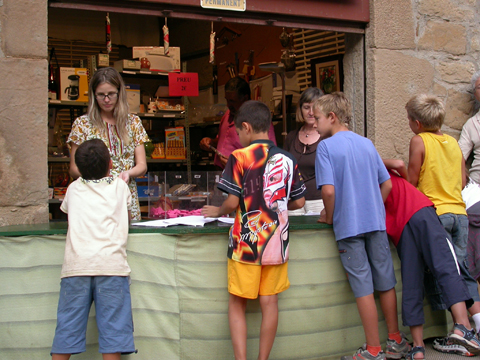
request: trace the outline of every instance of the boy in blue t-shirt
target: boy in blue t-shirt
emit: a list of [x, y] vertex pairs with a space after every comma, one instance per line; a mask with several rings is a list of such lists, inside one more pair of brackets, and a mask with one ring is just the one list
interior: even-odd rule
[[[323, 139], [317, 147], [316, 168], [317, 187], [321, 190], [325, 206], [318, 222], [332, 223], [342, 263], [348, 275], [348, 279], [355, 296], [366, 338], [366, 346], [362, 347], [352, 356], [343, 356], [341, 360], [383, 360], [387, 357], [398, 359], [406, 355], [410, 349], [408, 342], [400, 333], [398, 328], [397, 307], [395, 288], [396, 280], [386, 230], [384, 201], [392, 188], [390, 177], [380, 157], [371, 141], [348, 130], [351, 113], [349, 102], [343, 93], [337, 92], [320, 97], [314, 104], [314, 115], [316, 119], [317, 129]], [[379, 337], [377, 310], [373, 294], [374, 290], [379, 291], [381, 307], [385, 316], [388, 332], [386, 355], [382, 350]]]
[[290, 286], [287, 273], [289, 252], [288, 219], [288, 210], [293, 210], [303, 207], [305, 202], [304, 196], [305, 188], [293, 155], [276, 146], [267, 136], [271, 123], [271, 113], [266, 105], [257, 101], [247, 101], [240, 108], [234, 119], [235, 125], [241, 144], [244, 148], [233, 151], [229, 158], [217, 188], [229, 194], [221, 207], [207, 206], [202, 207], [202, 216], [217, 217], [228, 214], [236, 209], [236, 217], [229, 235], [228, 258], [229, 323], [235, 359], [246, 359], [247, 345], [247, 335], [245, 311], [247, 299], [254, 299], [258, 297], [262, 313], [261, 333], [258, 360], [268, 359], [276, 334], [278, 319], [278, 294]]

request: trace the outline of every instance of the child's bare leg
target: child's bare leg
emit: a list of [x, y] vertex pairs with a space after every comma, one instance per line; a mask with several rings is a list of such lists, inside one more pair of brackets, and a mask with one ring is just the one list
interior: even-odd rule
[[393, 288], [387, 291], [383, 291], [379, 292], [380, 302], [381, 306], [386, 322], [388, 333], [391, 334], [397, 333], [399, 331], [398, 324], [397, 303], [397, 299], [396, 295], [395, 288]]
[[71, 354], [52, 354], [52, 360], [69, 360], [71, 356]]
[[269, 296], [260, 296], [259, 298], [262, 314], [262, 320], [260, 334], [260, 338], [259, 353], [258, 360], [267, 360], [268, 358], [274, 342], [278, 324], [278, 295], [271, 295]]
[[246, 319], [245, 315], [247, 299], [243, 298], [230, 294], [228, 314], [229, 314], [229, 323], [232, 342], [235, 358], [237, 360], [246, 360], [247, 336], [247, 332]]
[[103, 356], [103, 360], [120, 360], [121, 358], [121, 354], [119, 353], [111, 353], [107, 354], [102, 354]]
[[[471, 325], [469, 320], [467, 311], [466, 306], [464, 302], [460, 302], [451, 306], [451, 311], [454, 322], [460, 324], [464, 325], [467, 329], [471, 329]], [[462, 335], [461, 331], [455, 330], [453, 331], [459, 335]]]
[[365, 334], [366, 340], [367, 345], [372, 346], [380, 346], [379, 334], [378, 325], [378, 315], [373, 293], [362, 297], [356, 298], [357, 306], [361, 319]]
[[416, 326], [410, 326], [410, 329], [413, 340], [413, 343], [414, 347], [419, 346], [420, 346], [424, 347], [423, 334], [423, 325], [418, 325]]
[[[425, 347], [425, 345], [423, 341], [423, 325], [418, 325], [416, 326], [410, 326], [410, 329], [413, 340], [414, 347], [421, 346], [421, 347]], [[417, 353], [414, 357], [416, 359], [423, 359], [423, 355], [421, 353]]]

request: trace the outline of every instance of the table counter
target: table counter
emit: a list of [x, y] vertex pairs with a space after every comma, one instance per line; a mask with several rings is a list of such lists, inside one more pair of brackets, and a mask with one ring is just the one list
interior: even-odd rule
[[[227, 262], [228, 226], [220, 226], [216, 222], [198, 228], [181, 226], [162, 228], [131, 227], [127, 250], [131, 273], [131, 291], [137, 353], [131, 359], [146, 360], [158, 359], [165, 360], [216, 360], [233, 359], [228, 322]], [[341, 355], [353, 353], [365, 340], [355, 301], [340, 261], [331, 226], [316, 223], [316, 217], [291, 217], [289, 276], [292, 287], [279, 295], [279, 323], [277, 335], [270, 358], [274, 360], [311, 359], [338, 359]], [[67, 223], [0, 227], [0, 352], [2, 360], [15, 359], [47, 359], [54, 335], [61, 269], [67, 228]], [[247, 307], [248, 341], [248, 359], [256, 359], [257, 354], [261, 314], [258, 300], [250, 300]], [[426, 315], [425, 337], [446, 335], [449, 324], [445, 311], [432, 312], [426, 301], [424, 307]], [[76, 356], [76, 360], [99, 359], [96, 324], [92, 308], [87, 331], [87, 352]], [[401, 284], [398, 258], [394, 248], [392, 252], [397, 280], [398, 309], [401, 301]], [[384, 318], [379, 310], [381, 340], [385, 343], [387, 333]], [[409, 328], [400, 328], [407, 333]]]

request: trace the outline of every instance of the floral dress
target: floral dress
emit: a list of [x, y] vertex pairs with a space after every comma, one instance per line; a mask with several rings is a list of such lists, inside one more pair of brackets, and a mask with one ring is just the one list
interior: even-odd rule
[[[135, 165], [134, 152], [136, 147], [150, 141], [139, 117], [129, 113], [127, 123], [128, 134], [132, 141], [127, 145], [123, 144], [119, 136], [116, 125], [107, 124], [107, 137], [94, 127], [87, 114], [77, 118], [74, 123], [70, 134], [67, 141], [79, 145], [88, 140], [95, 139], [99, 139], [103, 140], [109, 150], [113, 165], [111, 172], [112, 176], [116, 177], [122, 172], [132, 169]], [[141, 216], [137, 189], [135, 179], [130, 177], [129, 186], [132, 196], [131, 220], [140, 220]]]

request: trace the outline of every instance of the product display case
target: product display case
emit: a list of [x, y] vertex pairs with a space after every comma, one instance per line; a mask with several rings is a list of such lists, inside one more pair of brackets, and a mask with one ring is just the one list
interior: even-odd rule
[[216, 185], [220, 179], [221, 171], [194, 171], [190, 172], [184, 171], [160, 171], [158, 172], [148, 172], [148, 189], [147, 193], [148, 201], [148, 219], [165, 219], [193, 215], [200, 215], [201, 208], [205, 205], [209, 205], [220, 206], [225, 199], [227, 195], [218, 189]]

